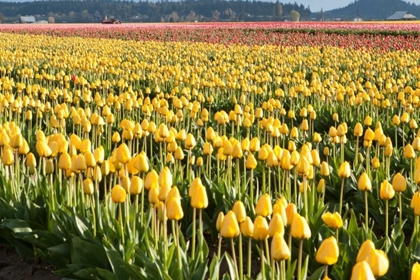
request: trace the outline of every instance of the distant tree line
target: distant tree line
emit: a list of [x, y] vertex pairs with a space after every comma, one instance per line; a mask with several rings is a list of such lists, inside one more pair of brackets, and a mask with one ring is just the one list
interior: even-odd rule
[[106, 16], [109, 18], [117, 18], [125, 22], [174, 22], [215, 21], [274, 21], [291, 20], [291, 11], [295, 11], [299, 13], [301, 20], [309, 19], [311, 12], [309, 8], [302, 5], [287, 3], [273, 2], [251, 1], [189, 0], [176, 2], [170, 1], [149, 2], [117, 1], [72, 1], [65, 0], [61, 1], [41, 1], [16, 3], [6, 2], [0, 2], [0, 12], [4, 17], [0, 16], [0, 21], [5, 22], [9, 22], [18, 21], [18, 16], [33, 15], [38, 19], [46, 19], [53, 17], [56, 23], [65, 22], [73, 23], [90, 22], [99, 22]]

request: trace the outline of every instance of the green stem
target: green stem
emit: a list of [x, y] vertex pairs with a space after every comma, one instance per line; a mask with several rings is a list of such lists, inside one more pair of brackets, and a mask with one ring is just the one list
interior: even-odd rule
[[400, 230], [402, 230], [402, 196], [401, 192], [398, 193], [399, 201], [399, 218]]
[[368, 227], [368, 193], [369, 192], [365, 191], [365, 223], [367, 229]]
[[252, 241], [250, 237], [248, 239], [248, 254], [247, 258], [248, 256], [247, 267], [247, 276], [250, 277], [251, 277], [251, 251], [252, 253], [251, 246], [252, 244], [251, 243]]
[[344, 190], [344, 186], [345, 178], [342, 178], [342, 181], [340, 193], [339, 211], [340, 217], [342, 214], [342, 208], [343, 200]]
[[217, 254], [219, 261], [221, 257], [221, 249], [222, 237], [219, 232], [218, 237], [218, 249]]
[[262, 241], [260, 242], [261, 256], [261, 271], [262, 279], [265, 279], [265, 272], [264, 257], [265, 259], [264, 254], [264, 250], [263, 246], [264, 246]]
[[243, 260], [242, 243], [242, 235], [240, 232], [239, 237], [239, 247], [238, 245], [239, 249], [239, 279], [243, 280]]
[[203, 245], [203, 230], [202, 213], [202, 209], [199, 209], [199, 243], [200, 249], [199, 247], [200, 253], [199, 252], [200, 260], [202, 263], [203, 261], [203, 249], [202, 251]]
[[235, 249], [234, 245], [233, 238], [229, 239], [231, 240], [232, 258], [233, 257], [235, 268], [236, 277], [238, 278], [239, 274], [238, 271], [238, 267], [236, 257]]
[[193, 213], [192, 230], [192, 259], [195, 259], [195, 255], [196, 239], [196, 208], [193, 208]]
[[301, 268], [302, 270], [302, 260], [303, 244], [303, 239], [301, 239], [299, 245], [298, 262], [298, 269], [297, 271], [298, 275], [297, 279], [300, 280], [302, 279]]
[[385, 209], [386, 207], [385, 212], [385, 234], [387, 238], [386, 241], [386, 248], [387, 250], [385, 251], [388, 251], [388, 236], [389, 220], [389, 215], [388, 210], [389, 206], [388, 204], [388, 200], [386, 200], [385, 203]]

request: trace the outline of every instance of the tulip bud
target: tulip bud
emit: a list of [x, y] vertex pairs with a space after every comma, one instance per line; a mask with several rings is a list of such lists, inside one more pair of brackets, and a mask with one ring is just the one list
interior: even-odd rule
[[353, 267], [351, 276], [351, 280], [358, 280], [362, 279], [367, 280], [375, 280], [375, 278], [367, 262], [366, 261], [363, 261], [359, 262]]
[[244, 204], [240, 201], [238, 201], [240, 200], [236, 201], [232, 209], [232, 210], [235, 214], [237, 221], [241, 224], [246, 218], [246, 212]]
[[196, 143], [196, 141], [194, 137], [191, 133], [189, 133], [186, 138], [184, 144], [185, 144], [185, 148], [189, 150], [193, 149], [195, 147]]
[[404, 150], [403, 154], [405, 158], [410, 159], [414, 159], [416, 154], [415, 153], [415, 152], [411, 144], [407, 144], [404, 149]]
[[363, 172], [361, 176], [359, 178], [358, 182], [358, 186], [359, 190], [364, 191], [370, 191], [372, 188], [371, 182], [369, 177], [366, 172]]
[[329, 176], [330, 172], [329, 171], [329, 166], [327, 162], [323, 161], [321, 164], [320, 173], [321, 175], [326, 177]]
[[310, 238], [311, 234], [311, 232], [308, 224], [305, 218], [296, 213], [295, 213], [292, 220], [291, 229], [291, 233], [294, 238], [299, 239], [306, 239]]
[[246, 164], [246, 168], [249, 169], [255, 169], [257, 166], [257, 162], [253, 154], [252, 153], [247, 157]]
[[2, 157], [2, 162], [5, 166], [9, 166], [13, 164], [14, 164], [14, 158], [13, 149], [8, 145], [4, 147]]
[[130, 152], [128, 146], [124, 143], [123, 143], [117, 148], [116, 155], [116, 160], [119, 162], [123, 164], [127, 164], [131, 158]]
[[47, 159], [45, 169], [46, 175], [50, 175], [54, 173], [54, 164], [52, 160], [53, 159]]
[[394, 191], [399, 192], [404, 192], [407, 186], [406, 178], [405, 177], [400, 174], [402, 173], [397, 173], [394, 177], [392, 183], [392, 184]]
[[245, 220], [245, 221], [240, 224], [240, 228], [242, 235], [246, 236], [244, 237], [248, 237], [252, 238], [253, 236], [254, 226], [252, 220], [247, 216]]
[[219, 231], [220, 233], [223, 223], [225, 217], [223, 212], [219, 212], [216, 222], [216, 227], [217, 231]]
[[233, 238], [239, 235], [240, 233], [240, 229], [235, 215], [233, 211], [229, 211], [225, 217], [224, 217], [222, 225], [220, 232], [221, 236], [225, 238]]
[[270, 198], [271, 197], [267, 194], [265, 194], [261, 196], [258, 201], [255, 210], [257, 215], [259, 215], [265, 217], [272, 214], [272, 204]]
[[411, 280], [419, 280], [420, 278], [420, 265], [417, 261], [413, 266], [411, 272]]
[[350, 177], [351, 173], [351, 171], [349, 163], [346, 161], [341, 164], [338, 172], [338, 176], [341, 178], [346, 178]]
[[315, 257], [317, 262], [324, 265], [331, 265], [335, 264], [338, 260], [339, 254], [339, 250], [337, 241], [335, 237], [331, 236], [323, 241], [320, 246], [317, 252], [316, 253], [316, 257]]
[[286, 208], [287, 221], [287, 225], [291, 225], [294, 217], [295, 213], [297, 213], [297, 208], [295, 204], [293, 203], [289, 203]]
[[85, 194], [92, 195], [94, 192], [94, 186], [92, 180], [89, 178], [88, 178], [83, 181], [83, 189]]
[[327, 212], [326, 213], [322, 215], [322, 219], [328, 227], [335, 229], [340, 228], [343, 226], [343, 222], [341, 217], [339, 213], [337, 212], [333, 213]]
[[310, 163], [309, 163], [308, 159], [304, 156], [300, 156], [300, 158], [297, 167], [297, 171], [299, 175], [304, 176], [308, 176], [309, 174]]
[[99, 146], [101, 147], [96, 148], [93, 153], [95, 160], [97, 164], [101, 164], [104, 160], [104, 150], [103, 146]]
[[258, 215], [254, 221], [254, 225], [253, 238], [256, 240], [261, 241], [266, 239], [267, 237], [268, 239], [268, 229], [269, 227], [266, 219], [263, 217], [257, 214]]
[[380, 195], [381, 199], [386, 200], [392, 199], [394, 197], [395, 193], [395, 192], [392, 186], [388, 181], [385, 180], [381, 183], [380, 188]]
[[137, 176], [133, 176], [131, 179], [131, 183], [130, 194], [132, 195], [136, 195], [140, 194], [143, 188], [143, 180], [139, 177]]
[[33, 153], [29, 153], [27, 156], [26, 161], [26, 167], [28, 168], [29, 172], [31, 175], [35, 173], [36, 171], [36, 161], [35, 157]]
[[276, 233], [273, 237], [273, 239], [271, 243], [271, 257], [276, 261], [280, 261], [289, 259], [291, 255], [290, 249], [284, 239], [283, 235]]
[[373, 157], [371, 161], [372, 167], [372, 168], [376, 170], [379, 169], [380, 165], [380, 162], [378, 158], [377, 157]]
[[111, 193], [111, 198], [113, 203], [123, 203], [126, 199], [126, 191], [119, 185], [115, 185], [112, 190]]
[[276, 234], [279, 234], [284, 235], [284, 226], [282, 218], [279, 213], [274, 213], [276, 214], [273, 214], [272, 218], [269, 224], [268, 233], [269, 236], [272, 237]]
[[149, 190], [153, 188], [157, 188], [158, 186], [158, 182], [159, 176], [155, 170], [151, 170], [146, 176], [144, 183], [144, 188], [147, 190]]
[[159, 190], [157, 186], [150, 188], [149, 191], [148, 199], [150, 204], [154, 205], [158, 203], [159, 201]]
[[191, 206], [197, 209], [202, 209], [207, 208], [208, 204], [208, 200], [206, 190], [204, 186], [202, 185], [198, 185], [194, 190], [191, 197]]
[[135, 165], [135, 168], [140, 171], [138, 172], [143, 172], [143, 173], [148, 171], [149, 169], [149, 165], [147, 156], [145, 152], [143, 151], [138, 155], [138, 159]]
[[121, 140], [120, 134], [118, 132], [114, 132], [112, 136], [111, 141], [114, 143], [119, 143]]
[[361, 137], [363, 134], [363, 128], [361, 124], [359, 123], [358, 122], [355, 126], [354, 131], [354, 136], [357, 137]]
[[183, 218], [184, 214], [181, 204], [180, 199], [174, 198], [176, 197], [171, 197], [166, 203], [167, 212], [166, 212], [168, 220], [175, 220], [177, 221]]

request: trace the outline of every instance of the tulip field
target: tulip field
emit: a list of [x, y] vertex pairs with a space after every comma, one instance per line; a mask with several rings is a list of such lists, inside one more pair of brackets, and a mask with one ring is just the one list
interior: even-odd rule
[[420, 279], [420, 130], [417, 123], [420, 116], [420, 40], [415, 24], [285, 23], [236, 24], [211, 23], [207, 24], [150, 24], [110, 26], [94, 25], [1, 25], [0, 33], [0, 244], [10, 244], [23, 257], [46, 261], [55, 267], [54, 273], [65, 279], [311, 279]]

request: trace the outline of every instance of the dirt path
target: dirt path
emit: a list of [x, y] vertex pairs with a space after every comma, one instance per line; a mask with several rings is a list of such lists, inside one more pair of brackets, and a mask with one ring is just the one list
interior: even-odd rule
[[8, 247], [0, 246], [0, 280], [53, 280], [57, 280], [62, 279], [52, 273], [53, 269], [51, 266], [45, 263], [37, 263], [32, 259], [25, 261], [23, 261], [17, 252], [12, 248]]

